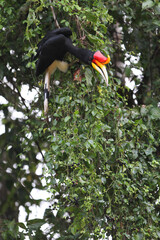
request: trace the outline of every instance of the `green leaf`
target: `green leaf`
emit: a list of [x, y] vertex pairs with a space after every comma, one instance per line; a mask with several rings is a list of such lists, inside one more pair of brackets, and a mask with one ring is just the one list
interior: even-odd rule
[[19, 227], [25, 230], [27, 229], [24, 223], [20, 222], [18, 224]]
[[143, 239], [144, 235], [142, 233], [138, 233], [135, 237], [135, 240], [143, 240], [144, 238]]
[[55, 151], [58, 149], [58, 145], [54, 145], [53, 147], [52, 145], [52, 150]]
[[160, 27], [160, 20], [153, 20], [153, 24]]
[[160, 119], [160, 108], [156, 107], [155, 107], [151, 109], [151, 118], [156, 120], [159, 119]]
[[146, 106], [142, 106], [140, 110], [140, 112], [142, 116], [146, 116], [148, 112], [148, 110]]
[[153, 150], [151, 147], [149, 147], [145, 150], [145, 154], [148, 156], [152, 154]]
[[152, 7], [156, 4], [154, 2], [150, 0], [147, 0], [142, 3], [142, 9], [144, 10]]
[[72, 227], [71, 228], [71, 232], [74, 236], [76, 233], [77, 229], [78, 228], [74, 226]]
[[78, 132], [78, 128], [75, 128], [74, 131], [75, 134], [79, 133]]
[[27, 227], [28, 225], [29, 229], [33, 230], [37, 230], [38, 229], [45, 223], [44, 219], [32, 219], [34, 220], [29, 220], [27, 223]]
[[160, 3], [158, 3], [158, 4], [155, 8], [156, 15], [157, 13], [159, 16], [160, 12]]
[[130, 67], [126, 67], [125, 70], [126, 77], [130, 77], [132, 71]]
[[160, 238], [160, 231], [157, 230], [156, 232], [158, 237]]
[[66, 116], [64, 119], [64, 122], [68, 122], [71, 118], [70, 116]]
[[92, 86], [92, 79], [93, 75], [91, 70], [89, 69], [91, 68], [86, 68], [85, 73], [85, 75], [87, 86]]
[[95, 23], [97, 21], [97, 17], [95, 13], [90, 12], [86, 12], [86, 16], [88, 20]]

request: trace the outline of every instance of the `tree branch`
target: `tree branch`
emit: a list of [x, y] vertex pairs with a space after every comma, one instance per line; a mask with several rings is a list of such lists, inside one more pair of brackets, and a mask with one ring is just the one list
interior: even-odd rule
[[[60, 26], [57, 20], [55, 12], [53, 7], [51, 4], [50, 7], [52, 12], [53, 18], [55, 22], [57, 28], [60, 28]], [[50, 0], [50, 3], [52, 4], [52, 1]]]

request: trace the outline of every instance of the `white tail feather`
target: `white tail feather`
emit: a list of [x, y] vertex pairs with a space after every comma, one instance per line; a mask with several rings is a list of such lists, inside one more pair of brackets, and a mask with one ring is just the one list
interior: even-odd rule
[[50, 84], [50, 72], [48, 71], [47, 70], [45, 76], [44, 91], [44, 114], [46, 115], [48, 112], [48, 102], [49, 98]]
[[44, 99], [44, 114], [46, 115], [48, 112], [48, 99]]
[[50, 77], [52, 73], [54, 73], [57, 68], [61, 71], [65, 73], [66, 72], [67, 72], [69, 64], [63, 61], [61, 61], [55, 60], [47, 69], [45, 75], [44, 92], [44, 114], [47, 115], [48, 111], [49, 94], [50, 90]]

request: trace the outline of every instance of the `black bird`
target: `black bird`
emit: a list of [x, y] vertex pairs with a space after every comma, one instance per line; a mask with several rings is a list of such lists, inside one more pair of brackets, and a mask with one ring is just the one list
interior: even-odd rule
[[79, 48], [73, 45], [71, 40], [70, 37], [72, 34], [71, 30], [68, 28], [61, 28], [48, 32], [46, 35], [38, 44], [37, 54], [36, 54], [35, 58], [38, 58], [36, 66], [36, 76], [37, 76], [41, 74], [45, 71], [44, 95], [44, 113], [47, 114], [48, 110], [48, 102], [50, 87], [50, 77], [52, 73], [54, 73], [57, 68], [62, 71], [66, 72], [68, 68], [68, 63], [62, 61], [64, 57], [64, 55], [68, 52], [70, 53], [86, 64], [90, 65], [94, 68], [102, 75], [105, 80], [107, 85], [108, 85], [108, 75], [106, 69], [104, 65], [109, 63], [110, 62], [110, 58], [109, 56], [105, 57], [106, 56], [102, 55], [100, 51], [93, 52], [87, 49]]

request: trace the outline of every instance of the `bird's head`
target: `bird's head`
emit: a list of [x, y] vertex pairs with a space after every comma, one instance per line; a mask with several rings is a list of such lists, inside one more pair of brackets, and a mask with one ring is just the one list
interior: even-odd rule
[[108, 86], [108, 75], [105, 65], [109, 63], [110, 62], [110, 58], [109, 54], [106, 58], [100, 51], [96, 51], [93, 55], [93, 58], [91, 64], [94, 69], [95, 69], [101, 74], [105, 81], [107, 86]]

